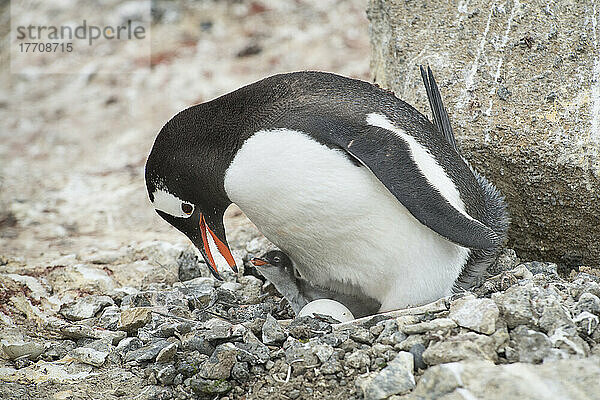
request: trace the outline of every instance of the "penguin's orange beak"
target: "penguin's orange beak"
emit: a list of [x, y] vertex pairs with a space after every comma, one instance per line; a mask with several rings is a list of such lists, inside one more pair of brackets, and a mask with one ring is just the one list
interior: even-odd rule
[[252, 260], [251, 258], [251, 263], [255, 266], [262, 266], [267, 264], [269, 263], [265, 260], [260, 258], [253, 258]]
[[219, 279], [222, 279], [217, 269], [216, 263], [214, 259], [213, 252], [218, 251], [225, 259], [230, 267], [236, 272], [238, 271], [235, 261], [228, 246], [213, 232], [207, 224], [203, 215], [201, 213], [199, 222], [204, 251], [203, 255], [209, 265], [214, 276]]

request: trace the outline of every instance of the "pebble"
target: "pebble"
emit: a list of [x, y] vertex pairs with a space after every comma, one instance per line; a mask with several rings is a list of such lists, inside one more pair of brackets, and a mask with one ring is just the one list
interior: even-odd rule
[[232, 387], [229, 381], [220, 379], [216, 380], [207, 379], [200, 376], [195, 376], [190, 379], [189, 385], [192, 390], [197, 393], [200, 394], [219, 395], [224, 394], [230, 391]]
[[59, 313], [69, 320], [74, 321], [78, 321], [94, 317], [99, 312], [106, 307], [114, 304], [114, 303], [111, 297], [102, 295], [91, 295], [77, 299], [71, 303], [61, 306]]
[[428, 348], [423, 353], [423, 360], [428, 365], [434, 365], [468, 359], [480, 359], [493, 361], [497, 360], [496, 346], [494, 340], [489, 336], [477, 334], [473, 332], [461, 333], [455, 336], [451, 336], [441, 341], [430, 344]]
[[[396, 320], [391, 319], [389, 320], [382, 321], [372, 328], [384, 327], [381, 331], [377, 336], [376, 341], [385, 344], [390, 345], [394, 344], [393, 338], [392, 340], [393, 335], [398, 333], [398, 325]], [[374, 335], [376, 334], [373, 331], [370, 332]]]
[[462, 327], [473, 330], [477, 332], [490, 335], [496, 331], [496, 323], [500, 312], [495, 302], [490, 299], [478, 299], [473, 296], [466, 296], [451, 303], [450, 308], [449, 318], [453, 320], [456, 324]]
[[258, 319], [266, 320], [267, 316], [275, 311], [275, 303], [271, 301], [265, 301], [264, 303], [244, 305], [237, 307], [231, 307], [228, 311], [228, 317], [232, 322], [241, 323], [255, 322]]
[[240, 277], [238, 281], [242, 285], [242, 289], [239, 291], [240, 299], [241, 304], [256, 304], [260, 302], [260, 297], [262, 293], [262, 289], [263, 281], [253, 276], [249, 275], [245, 275]]
[[[404, 315], [396, 318], [396, 330], [401, 331], [404, 326], [409, 325], [413, 325], [418, 323], [421, 321], [419, 317], [415, 315]], [[389, 332], [392, 333], [394, 332]]]
[[332, 356], [334, 353], [334, 349], [331, 345], [323, 343], [314, 343], [316, 344], [311, 344], [313, 354], [316, 355], [320, 363], [324, 363], [328, 361]]
[[19, 358], [18, 358], [14, 360], [14, 364], [16, 369], [19, 369], [26, 368], [32, 365], [33, 363], [33, 361], [26, 356], [23, 357]]
[[190, 332], [182, 337], [181, 344], [183, 351], [197, 351], [202, 354], [209, 356], [214, 352], [215, 348], [210, 342], [210, 341], [194, 332]]
[[528, 262], [521, 264], [534, 275], [542, 274], [547, 276], [551, 276], [558, 277], [558, 269], [557, 265], [553, 263], [537, 262]]
[[313, 353], [312, 343], [302, 343], [294, 340], [285, 351], [285, 361], [287, 364], [292, 366], [292, 371], [294, 372], [294, 376], [300, 375], [304, 373], [307, 367], [315, 367], [319, 365], [319, 358]]
[[40, 357], [46, 361], [52, 361], [60, 359], [64, 357], [69, 353], [77, 346], [75, 342], [70, 340], [62, 340], [51, 344], [44, 352]]
[[256, 342], [242, 343], [236, 342], [235, 346], [239, 351], [237, 356], [240, 361], [244, 361], [248, 362], [253, 365], [259, 364], [263, 364], [270, 360], [270, 355], [269, 348], [261, 342], [257, 341]]
[[427, 367], [423, 359], [423, 353], [426, 349], [424, 345], [421, 343], [416, 343], [410, 347], [409, 351], [413, 356], [415, 370], [420, 369], [425, 370]]
[[504, 292], [492, 293], [492, 299], [498, 307], [508, 327], [512, 329], [519, 325], [527, 325], [532, 327], [536, 325], [538, 317], [532, 306], [531, 300], [537, 297], [531, 285], [526, 286], [516, 285], [510, 287]]
[[[551, 334], [549, 338], [552, 343], [553, 347], [560, 349], [566, 352], [579, 357], [585, 357], [589, 355], [590, 351], [589, 345], [581, 337], [570, 331], [566, 331], [561, 328], [558, 328]], [[560, 358], [566, 358], [565, 356]]]
[[370, 345], [374, 342], [374, 337], [368, 329], [359, 326], [349, 329], [349, 337], [356, 342]]
[[182, 377], [187, 379], [191, 377], [197, 373], [203, 363], [208, 360], [209, 356], [201, 354], [196, 351], [191, 352], [187, 353], [176, 363], [176, 368], [178, 373], [182, 375]]
[[538, 322], [540, 328], [550, 335], [551, 335], [559, 328], [571, 335], [575, 335], [576, 331], [576, 326], [569, 313], [561, 304], [557, 298], [553, 297], [548, 297], [544, 299], [545, 304]]
[[159, 363], [165, 363], [171, 361], [176, 353], [178, 347], [176, 343], [173, 343], [165, 347], [160, 350], [156, 357], [156, 362]]
[[337, 332], [333, 332], [331, 333], [322, 335], [320, 338], [320, 342], [323, 343], [328, 344], [334, 347], [338, 347], [348, 338], [345, 334]]
[[324, 362], [320, 368], [320, 372], [323, 374], [328, 375], [338, 374], [337, 373], [343, 370], [342, 366], [340, 362], [337, 358], [336, 358], [331, 357], [328, 361]]
[[206, 277], [199, 277], [183, 282], [177, 282], [172, 286], [178, 289], [178, 293], [186, 299], [191, 300], [191, 304], [196, 307], [201, 306], [206, 306], [209, 302], [215, 293], [215, 282], [212, 278]]
[[399, 352], [395, 358], [384, 368], [378, 373], [373, 376], [370, 380], [363, 388], [363, 393], [365, 400], [378, 400], [385, 399], [393, 395], [400, 395], [410, 392], [415, 386], [415, 379], [413, 373], [414, 368], [413, 355], [407, 352]]
[[481, 361], [471, 360], [458, 363], [441, 364], [427, 369], [419, 381], [411, 396], [416, 399], [435, 399], [439, 398], [458, 399], [545, 399], [550, 398], [573, 399], [595, 399], [600, 391], [600, 363], [598, 359], [589, 358], [577, 360], [561, 360], [535, 365], [524, 363], [517, 363], [505, 365], [495, 365], [488, 361]]
[[368, 352], [365, 350], [358, 350], [351, 353], [346, 354], [345, 358], [345, 362], [346, 366], [360, 370], [364, 369], [370, 365], [371, 361]]
[[169, 364], [159, 367], [156, 373], [156, 378], [160, 384], [165, 385], [172, 385], [177, 375], [177, 372], [174, 366]]
[[233, 337], [233, 324], [218, 318], [213, 318], [203, 323], [202, 327], [205, 331], [201, 335], [207, 340], [213, 342], [220, 340], [229, 339]]
[[591, 336], [596, 330], [600, 322], [600, 318], [596, 315], [590, 313], [586, 311], [583, 311], [572, 320], [576, 323], [579, 333], [587, 336]]
[[38, 342], [28, 341], [11, 341], [2, 340], [2, 349], [7, 356], [12, 360], [23, 357], [27, 358], [31, 360], [35, 360], [44, 352], [45, 348], [44, 344]]
[[120, 341], [116, 348], [116, 351], [121, 354], [126, 354], [131, 351], [136, 350], [142, 347], [143, 343], [139, 338], [135, 337], [129, 337]]
[[233, 366], [231, 371], [231, 375], [233, 379], [237, 380], [239, 382], [247, 382], [250, 378], [250, 374], [249, 367], [248, 363], [244, 362], [236, 362]]
[[506, 349], [506, 355], [509, 361], [515, 362], [518, 361], [539, 364], [550, 354], [550, 349], [552, 348], [552, 344], [548, 336], [543, 333], [531, 329], [526, 326], [521, 325], [511, 331], [510, 336], [509, 348]]
[[178, 277], [180, 282], [184, 282], [198, 277], [207, 276], [207, 272], [209, 275], [208, 267], [203, 261], [199, 260], [195, 253], [191, 251], [183, 251], [177, 260], [178, 268]]
[[104, 329], [94, 328], [85, 325], [64, 323], [64, 321], [52, 319], [53, 320], [48, 321], [48, 329], [56, 332], [66, 338], [71, 339], [91, 338], [96, 339], [103, 339], [110, 340], [114, 346], [127, 336], [126, 332], [122, 331], [109, 331]]
[[288, 328], [289, 334], [293, 337], [299, 339], [308, 339], [332, 332], [331, 324], [309, 316], [304, 316], [302, 317], [298, 317], [292, 321]]
[[81, 362], [87, 364], [97, 367], [101, 367], [104, 363], [109, 353], [109, 352], [94, 350], [96, 349], [85, 347], [81, 347], [72, 349], [71, 356]]
[[405, 325], [401, 328], [403, 333], [410, 335], [425, 333], [435, 331], [447, 331], [458, 326], [452, 319], [446, 318], [440, 318], [430, 321], [422, 322], [415, 324], [409, 325]]
[[370, 349], [371, 354], [375, 357], [380, 357], [386, 360], [390, 360], [394, 357], [389, 356], [392, 354], [397, 354], [394, 350], [393, 346], [381, 344], [382, 343], [375, 343]]
[[[402, 332], [394, 332], [396, 333], [392, 334], [388, 341], [382, 341], [382, 343], [398, 344], [404, 342], [408, 337], [408, 335]], [[411, 337], [416, 337], [415, 335], [411, 335]]]
[[157, 357], [161, 350], [171, 345], [172, 344], [162, 338], [150, 344], [131, 351], [127, 352], [125, 358], [125, 362], [135, 361], [139, 363], [145, 362], [152, 361]]
[[200, 367], [198, 375], [200, 377], [211, 380], [224, 380], [229, 378], [231, 373], [232, 368], [237, 359], [237, 355], [239, 352], [234, 344], [230, 343], [223, 343], [225, 344], [218, 345], [213, 353]]
[[131, 307], [133, 308], [128, 308], [121, 311], [120, 319], [118, 329], [128, 332], [134, 332], [136, 331], [150, 322], [152, 318], [152, 309], [149, 307]]
[[585, 311], [600, 317], [600, 298], [592, 293], [582, 293], [580, 296], [578, 301], [575, 307], [576, 312], [580, 313]]
[[120, 308], [114, 305], [105, 307], [98, 320], [98, 326], [108, 330], [117, 330], [119, 325], [120, 317], [121, 313]]
[[268, 345], [272, 345], [276, 344], [281, 343], [286, 340], [287, 334], [277, 321], [272, 315], [268, 314], [266, 318], [265, 322], [262, 327], [262, 339], [264, 344]]
[[[444, 384], [453, 387], [455, 380], [447, 375], [446, 366], [501, 362], [523, 365], [555, 363], [562, 359], [586, 357], [590, 354], [600, 354], [599, 299], [595, 291], [596, 282], [580, 274], [574, 282], [567, 282], [554, 275], [548, 264], [523, 264], [505, 273], [512, 277], [505, 289], [486, 292], [491, 298], [462, 294], [421, 306], [345, 324], [337, 324], [329, 318], [304, 316], [290, 321], [281, 321], [290, 315], [286, 305], [270, 295], [260, 298], [262, 289], [255, 277], [235, 280], [235, 275], [228, 275], [225, 284], [202, 276], [171, 286], [154, 283], [141, 292], [131, 291], [110, 303], [76, 325], [50, 317], [48, 326], [63, 337], [75, 340], [59, 340], [43, 345], [42, 360], [51, 362], [69, 355], [80, 362], [72, 364], [72, 368], [101, 368], [96, 371], [114, 371], [119, 375], [139, 367], [144, 374], [144, 393], [155, 398], [174, 398], [179, 391], [189, 397], [230, 399], [247, 395], [246, 385], [251, 385], [257, 396], [270, 396], [274, 379], [287, 379], [288, 367], [291, 374], [289, 386], [282, 386], [282, 393], [291, 398], [317, 395], [325, 398], [332, 393], [351, 394], [354, 387], [366, 399], [398, 398], [412, 392], [411, 397], [424, 386], [423, 377], [415, 387], [414, 370], [426, 377], [440, 365]], [[29, 371], [37, 367], [26, 355], [13, 358], [13, 371]], [[180, 320], [156, 314], [153, 309], [185, 319]], [[200, 310], [210, 303], [214, 316]], [[80, 304], [95, 303], [81, 297]]]

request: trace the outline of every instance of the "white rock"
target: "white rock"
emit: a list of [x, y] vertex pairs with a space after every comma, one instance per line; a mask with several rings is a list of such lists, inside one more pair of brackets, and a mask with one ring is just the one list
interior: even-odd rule
[[347, 322], [355, 319], [350, 310], [342, 304], [336, 301], [329, 299], [318, 299], [309, 303], [301, 309], [297, 316], [297, 317], [310, 316], [314, 316], [314, 313], [329, 316], [341, 322]]
[[237, 291], [241, 289], [242, 289], [242, 285], [236, 282], [223, 282], [223, 284], [221, 286], [222, 289], [224, 289], [232, 291]]
[[472, 296], [466, 296], [451, 303], [449, 318], [455, 321], [459, 326], [477, 331], [477, 332], [490, 335], [496, 330], [496, 321], [499, 315], [499, 309], [492, 299], [479, 299]]
[[83, 363], [98, 367], [103, 365], [109, 353], [108, 352], [100, 351], [91, 348], [85, 347], [80, 347], [82, 348], [77, 348], [72, 351], [72, 356], [76, 359]]
[[434, 331], [447, 331], [456, 327], [457, 325], [452, 319], [446, 318], [439, 318], [431, 321], [427, 321], [403, 326], [401, 330], [404, 334], [410, 335], [419, 334]]

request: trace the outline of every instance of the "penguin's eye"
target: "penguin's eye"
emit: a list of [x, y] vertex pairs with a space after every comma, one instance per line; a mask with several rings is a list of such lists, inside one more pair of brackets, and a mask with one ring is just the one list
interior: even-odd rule
[[193, 205], [192, 205], [188, 203], [182, 203], [181, 206], [181, 210], [187, 215], [191, 215], [194, 209]]
[[279, 256], [275, 256], [273, 259], [273, 260], [275, 263], [279, 263], [281, 260]]

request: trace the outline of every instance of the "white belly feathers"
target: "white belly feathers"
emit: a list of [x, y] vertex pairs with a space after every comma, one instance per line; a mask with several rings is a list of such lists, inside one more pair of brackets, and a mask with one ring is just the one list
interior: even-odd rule
[[[420, 223], [407, 210], [367, 168], [354, 165], [342, 150], [333, 150], [317, 142], [305, 133], [284, 129], [257, 132], [243, 144], [225, 174], [225, 190], [232, 201], [236, 203], [269, 240], [286, 252], [295, 263], [302, 276], [317, 285], [351, 294], [360, 291], [382, 302], [381, 312], [389, 310], [428, 302], [451, 293], [452, 287], [469, 255], [469, 249], [454, 244]], [[454, 207], [465, 207], [453, 199]]]

